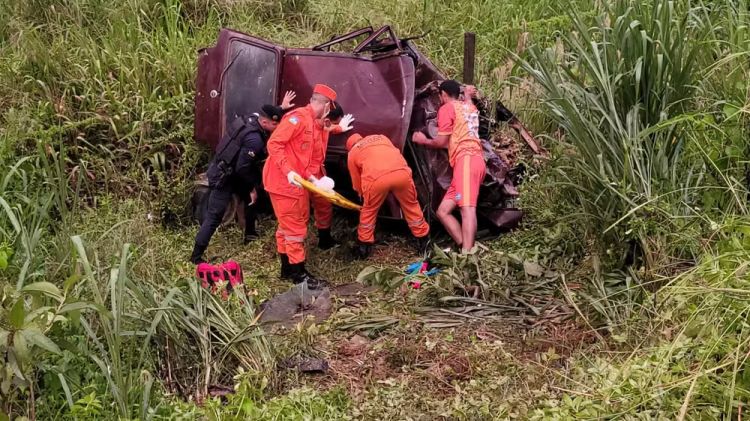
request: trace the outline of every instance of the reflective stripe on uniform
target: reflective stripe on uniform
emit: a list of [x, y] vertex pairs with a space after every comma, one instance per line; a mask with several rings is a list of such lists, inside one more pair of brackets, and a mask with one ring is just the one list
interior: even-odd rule
[[299, 243], [304, 242], [305, 238], [300, 236], [294, 236], [284, 235], [284, 239], [287, 241], [292, 242], [297, 242]]

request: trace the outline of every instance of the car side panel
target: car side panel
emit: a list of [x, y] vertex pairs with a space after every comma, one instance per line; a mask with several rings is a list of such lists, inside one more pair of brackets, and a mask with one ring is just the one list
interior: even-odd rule
[[[355, 115], [354, 130], [364, 136], [372, 134], [383, 134], [390, 138], [396, 147], [403, 150], [411, 118], [414, 96], [414, 62], [408, 55], [394, 54], [377, 58], [363, 57], [342, 53], [334, 53], [290, 49], [285, 53], [280, 91], [293, 90], [297, 92], [297, 105], [303, 105], [311, 97], [313, 87], [317, 82], [331, 86], [337, 93], [337, 100], [346, 112]], [[326, 160], [326, 168], [336, 181], [338, 186], [351, 186], [346, 167], [346, 140], [350, 133], [330, 136]], [[381, 215], [397, 218], [402, 217], [398, 203], [390, 196], [381, 210]]]

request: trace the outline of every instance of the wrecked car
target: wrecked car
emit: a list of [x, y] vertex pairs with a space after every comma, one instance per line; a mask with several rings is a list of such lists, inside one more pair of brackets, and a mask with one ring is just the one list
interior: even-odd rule
[[[215, 46], [199, 50], [196, 84], [194, 136], [197, 141], [215, 149], [228, 126], [236, 117], [259, 109], [265, 103], [278, 103], [286, 90], [296, 91], [299, 107], [310, 97], [314, 83], [324, 83], [334, 88], [345, 111], [356, 116], [355, 131], [363, 135], [384, 134], [402, 151], [413, 172], [419, 200], [426, 214], [432, 217], [451, 181], [451, 172], [446, 151], [424, 148], [410, 143], [411, 134], [416, 131], [423, 131], [433, 137], [437, 135], [437, 111], [440, 105], [437, 86], [445, 77], [414, 45], [411, 39], [398, 38], [388, 25], [376, 30], [369, 27], [331, 38], [328, 42], [308, 48], [289, 48], [230, 29], [221, 29]], [[480, 132], [484, 144], [487, 174], [480, 190], [478, 209], [480, 223], [488, 223], [491, 228], [507, 229], [515, 227], [521, 218], [521, 212], [512, 205], [518, 193], [509, 174], [509, 168], [497, 155], [487, 139], [496, 119], [489, 118], [484, 104], [477, 104], [483, 121]], [[356, 198], [347, 169], [346, 133], [330, 136], [325, 164], [328, 175], [335, 179], [338, 192], [351, 199]], [[400, 219], [402, 215], [397, 200], [391, 195], [379, 212], [381, 217]], [[502, 107], [495, 110], [507, 120], [509, 113]]]

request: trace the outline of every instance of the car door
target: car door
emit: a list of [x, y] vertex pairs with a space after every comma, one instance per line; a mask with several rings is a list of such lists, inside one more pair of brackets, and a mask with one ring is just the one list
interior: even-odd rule
[[204, 49], [199, 52], [198, 67], [196, 82], [194, 135], [196, 140], [215, 149], [230, 122], [239, 115], [248, 115], [259, 110], [266, 103], [276, 104], [279, 96], [279, 82], [282, 69], [284, 49], [267, 41], [239, 32], [227, 29], [222, 29], [214, 47]]

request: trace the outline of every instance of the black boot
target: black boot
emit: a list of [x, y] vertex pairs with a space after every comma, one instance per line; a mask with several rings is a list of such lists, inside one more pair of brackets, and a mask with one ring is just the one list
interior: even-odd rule
[[318, 236], [319, 240], [318, 243], [318, 247], [323, 250], [326, 250], [334, 247], [340, 244], [340, 242], [336, 240], [332, 237], [330, 228], [328, 229], [318, 229]]
[[245, 206], [245, 228], [243, 241], [244, 245], [246, 245], [251, 242], [257, 240], [259, 236], [256, 230], [256, 222], [257, 214], [255, 209], [255, 205]]
[[429, 251], [430, 241], [429, 235], [422, 237], [417, 237], [417, 247], [418, 253], [422, 255], [426, 255]]
[[279, 253], [281, 265], [280, 274], [280, 279], [291, 279], [292, 274], [291, 267], [289, 260], [288, 255], [284, 253]]
[[298, 284], [306, 282], [308, 289], [313, 290], [321, 289], [327, 285], [326, 281], [315, 277], [306, 270], [304, 262], [294, 264], [290, 264], [291, 278], [294, 284]]
[[244, 235], [243, 240], [243, 245], [246, 245], [258, 239], [259, 237], [258, 233], [254, 231], [250, 232], [246, 232]]
[[206, 262], [202, 257], [204, 252], [207, 247], [208, 246], [204, 246], [196, 244], [195, 243], [193, 251], [190, 258], [190, 262], [197, 265], [198, 264]]
[[372, 250], [373, 246], [371, 243], [365, 243], [357, 240], [357, 244], [353, 250], [353, 256], [357, 259], [363, 260], [368, 258], [372, 254]]

